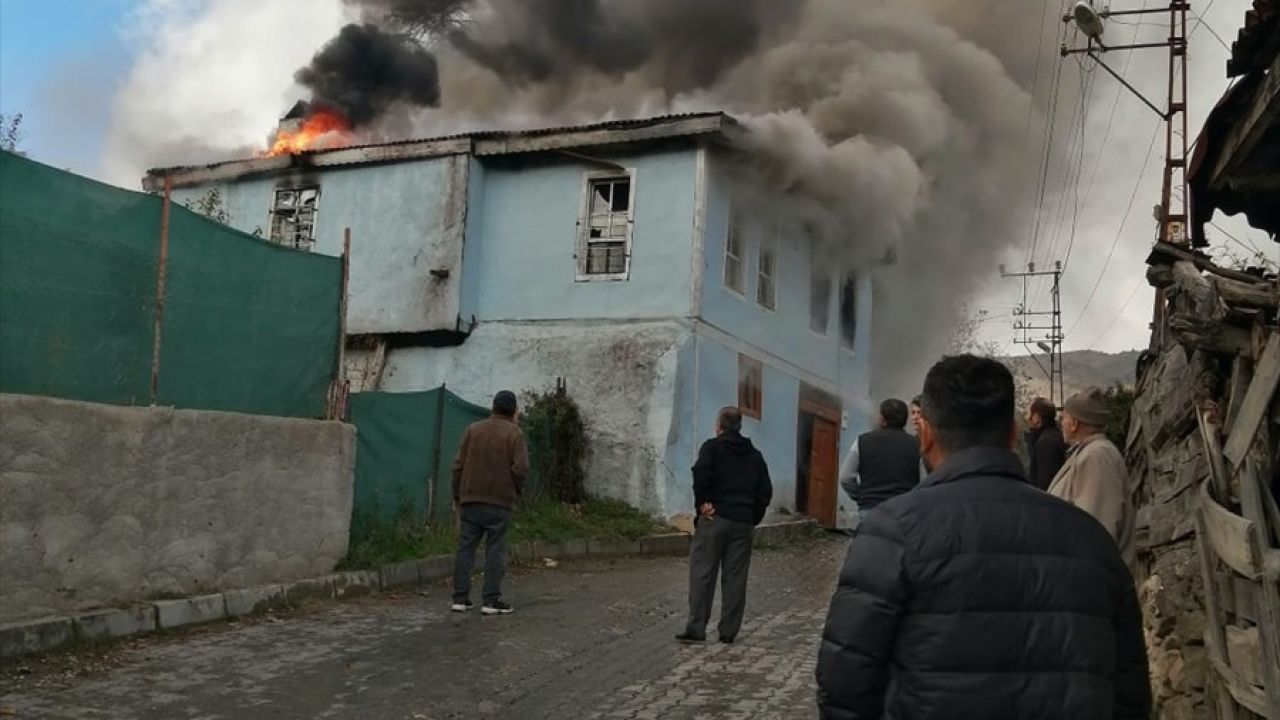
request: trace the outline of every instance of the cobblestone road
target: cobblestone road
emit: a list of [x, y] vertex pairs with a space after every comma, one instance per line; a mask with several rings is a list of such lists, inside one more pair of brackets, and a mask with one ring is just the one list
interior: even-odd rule
[[678, 646], [672, 639], [682, 626], [685, 606], [685, 559], [636, 559], [566, 563], [557, 568], [515, 571], [507, 588], [518, 614], [497, 618], [447, 613], [447, 588], [435, 586], [422, 595], [388, 595], [312, 607], [280, 619], [226, 625], [177, 636], [135, 641], [99, 654], [80, 653], [3, 669], [0, 675], [0, 715], [27, 718], [197, 719], [266, 718], [391, 718], [413, 720], [484, 717], [529, 720], [540, 718], [786, 719], [815, 717], [812, 681], [817, 638], [844, 543], [825, 538], [807, 546], [757, 552], [753, 565], [746, 623], [736, 645]]

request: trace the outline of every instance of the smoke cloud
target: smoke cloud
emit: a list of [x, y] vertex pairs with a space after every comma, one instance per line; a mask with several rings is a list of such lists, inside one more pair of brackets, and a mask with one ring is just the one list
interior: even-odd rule
[[440, 99], [437, 60], [431, 53], [407, 35], [389, 33], [372, 24], [349, 24], [314, 57], [309, 65], [296, 73], [295, 81], [311, 90], [314, 101], [341, 109], [354, 126], [364, 125], [384, 114], [399, 101], [422, 106], [436, 106]]
[[[846, 0], [809, 0], [781, 3], [765, 0], [482, 0], [471, 5], [466, 21], [436, 41], [442, 68], [443, 107], [416, 117], [421, 129], [469, 125], [506, 126], [583, 121], [675, 111], [722, 109], [734, 114], [751, 130], [745, 147], [749, 161], [738, 170], [746, 184], [764, 185], [811, 215], [816, 208], [831, 260], [862, 268], [876, 286], [873, 363], [877, 393], [909, 396], [918, 390], [925, 369], [945, 350], [957, 309], [989, 281], [1026, 215], [1027, 186], [1034, 161], [1025, 151], [1029, 97], [995, 56], [960, 34], [974, 8], [956, 6], [956, 23], [946, 23], [910, 8]], [[897, 264], [882, 264], [888, 251]]]

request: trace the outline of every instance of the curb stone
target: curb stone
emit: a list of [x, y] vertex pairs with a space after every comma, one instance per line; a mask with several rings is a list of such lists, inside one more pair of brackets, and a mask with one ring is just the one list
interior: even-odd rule
[[0, 625], [0, 657], [7, 658], [62, 648], [71, 645], [75, 638], [72, 617], [55, 617]]
[[231, 617], [237, 617], [261, 613], [271, 608], [286, 605], [286, 585], [271, 585], [224, 592], [227, 615]]
[[[69, 647], [79, 641], [118, 638], [253, 614], [299, 599], [356, 597], [392, 587], [417, 584], [447, 578], [452, 574], [453, 555], [442, 555], [385, 565], [377, 570], [341, 572], [295, 582], [254, 587], [177, 600], [156, 601], [124, 608], [94, 610], [73, 616], [58, 616], [0, 625], [0, 660]], [[562, 542], [530, 541], [513, 545], [511, 557], [530, 560], [634, 556], [675, 556], [687, 554], [692, 537], [682, 532], [647, 536], [639, 540], [570, 540]], [[779, 542], [805, 537], [818, 528], [815, 521], [806, 519], [761, 526], [756, 531], [756, 542]]]
[[76, 641], [98, 641], [154, 632], [158, 629], [158, 613], [154, 605], [138, 605], [127, 609], [109, 609], [85, 613], [72, 618], [74, 632]]
[[221, 593], [176, 600], [152, 602], [156, 610], [158, 628], [169, 629], [191, 625], [202, 624], [227, 618], [225, 599]]

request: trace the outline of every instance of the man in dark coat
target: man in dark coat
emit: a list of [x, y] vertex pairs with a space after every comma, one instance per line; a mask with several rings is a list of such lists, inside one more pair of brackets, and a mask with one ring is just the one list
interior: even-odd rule
[[909, 413], [907, 405], [900, 400], [891, 398], [881, 403], [877, 429], [859, 436], [854, 442], [839, 471], [840, 485], [857, 504], [858, 524], [868, 511], [891, 498], [914, 488], [924, 475], [917, 439], [905, 431]]
[[734, 643], [742, 623], [755, 526], [762, 520], [772, 499], [772, 487], [766, 463], [762, 455], [741, 432], [742, 415], [736, 406], [721, 409], [717, 422], [716, 437], [704, 443], [692, 471], [697, 514], [690, 558], [689, 618], [685, 631], [675, 638], [684, 643], [703, 643], [714, 597], [717, 574], [721, 576], [723, 588], [719, 634], [721, 643]]
[[1065, 462], [1067, 449], [1063, 434], [1058, 427], [1056, 420], [1057, 411], [1053, 404], [1043, 397], [1038, 397], [1031, 404], [1026, 415], [1026, 419], [1029, 429], [1026, 434], [1026, 446], [1029, 458], [1028, 473], [1028, 481], [1037, 488], [1047, 490], [1052, 481]]
[[1151, 698], [1141, 616], [1133, 581], [1109, 533], [1087, 513], [1029, 485], [1012, 447], [1017, 440], [1012, 376], [1004, 366], [988, 358], [946, 357], [927, 374], [920, 437], [922, 455], [933, 472], [917, 489], [879, 505], [852, 541], [826, 621], [817, 666], [820, 716], [840, 720], [939, 720], [1148, 720]]

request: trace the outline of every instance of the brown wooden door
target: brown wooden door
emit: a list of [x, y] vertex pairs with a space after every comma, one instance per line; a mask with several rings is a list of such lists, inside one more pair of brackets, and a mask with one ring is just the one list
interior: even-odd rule
[[815, 416], [811, 448], [808, 502], [808, 514], [825, 527], [835, 527], [838, 501], [838, 451], [839, 429], [837, 424], [826, 419]]

